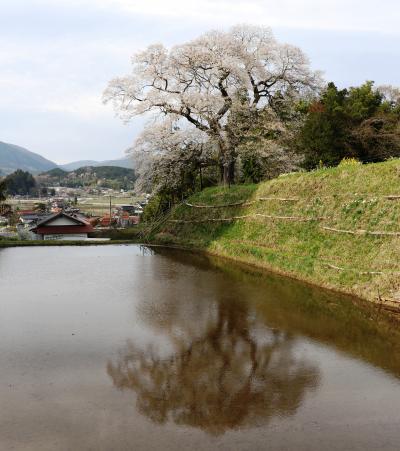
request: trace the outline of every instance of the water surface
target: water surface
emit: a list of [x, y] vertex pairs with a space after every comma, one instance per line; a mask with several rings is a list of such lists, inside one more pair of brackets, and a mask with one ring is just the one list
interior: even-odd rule
[[242, 268], [222, 261], [169, 250], [152, 251], [135, 246], [57, 247], [0, 249], [0, 450], [12, 450], [297, 450], [400, 450], [400, 339], [396, 328], [373, 310], [356, 305], [350, 298], [334, 295], [281, 277], [250, 273]]

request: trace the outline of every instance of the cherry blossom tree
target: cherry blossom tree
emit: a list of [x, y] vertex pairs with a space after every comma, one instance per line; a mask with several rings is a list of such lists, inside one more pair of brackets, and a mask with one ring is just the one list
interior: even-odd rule
[[136, 191], [145, 192], [161, 193], [176, 198], [185, 195], [187, 191], [194, 191], [197, 179], [202, 190], [202, 174], [205, 169], [215, 164], [215, 148], [210, 141], [206, 133], [192, 126], [181, 125], [176, 117], [170, 117], [160, 122], [149, 123], [136, 140], [133, 147], [127, 151], [135, 161], [135, 172], [138, 178], [135, 185]]
[[208, 136], [217, 146], [220, 165], [223, 169], [223, 179], [225, 183], [231, 183], [236, 155], [231, 129], [235, 126], [235, 121], [228, 121], [232, 110], [239, 104], [253, 110], [268, 106], [273, 108], [273, 100], [278, 93], [284, 96], [286, 92], [301, 94], [314, 90], [320, 85], [320, 75], [310, 69], [308, 59], [299, 48], [278, 42], [272, 34], [269, 28], [243, 25], [234, 27], [228, 31], [215, 31], [209, 32], [192, 41], [168, 49], [160, 44], [151, 45], [146, 50], [135, 55], [132, 60], [132, 74], [111, 81], [104, 94], [104, 102], [112, 102], [117, 113], [125, 120], [129, 121], [132, 117], [152, 112], [183, 119]]

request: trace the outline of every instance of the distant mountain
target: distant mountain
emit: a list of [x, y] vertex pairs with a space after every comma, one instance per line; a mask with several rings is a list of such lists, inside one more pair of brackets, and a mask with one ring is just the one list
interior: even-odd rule
[[55, 168], [59, 168], [66, 171], [73, 171], [82, 167], [97, 167], [110, 166], [130, 169], [134, 168], [133, 162], [131, 158], [125, 157], [119, 159], [102, 161], [88, 160], [83, 160], [69, 163], [63, 165], [59, 165], [39, 155], [19, 146], [2, 142], [0, 140], [0, 175], [7, 175], [19, 169], [35, 174], [45, 172]]
[[123, 157], [119, 159], [109, 160], [107, 160], [100, 162], [94, 166], [113, 166], [130, 169], [135, 169], [134, 167], [134, 163], [132, 157]]
[[82, 167], [93, 166], [98, 162], [94, 160], [79, 160], [81, 161], [77, 161], [61, 165], [59, 165], [59, 168], [63, 169], [63, 170], [68, 172], [73, 171]]
[[58, 166], [53, 162], [43, 157], [24, 148], [11, 144], [5, 143], [0, 141], [0, 172], [2, 175], [9, 174], [18, 169], [30, 172], [34, 174], [49, 170]]
[[77, 161], [62, 165], [59, 165], [60, 168], [66, 171], [74, 171], [77, 169], [90, 166], [90, 167], [111, 166], [125, 168], [129, 169], [133, 169], [134, 167], [132, 159], [127, 157], [124, 157], [119, 159], [102, 161], [86, 160]]

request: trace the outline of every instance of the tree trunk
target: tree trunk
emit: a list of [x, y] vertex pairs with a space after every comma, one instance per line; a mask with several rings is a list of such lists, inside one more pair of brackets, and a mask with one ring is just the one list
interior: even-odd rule
[[201, 166], [199, 166], [199, 170], [200, 182], [200, 189], [202, 192], [203, 188], [203, 185], [202, 170]]
[[221, 136], [218, 141], [221, 173], [221, 178], [225, 187], [226, 185], [230, 186], [234, 182], [235, 160], [234, 152], [234, 148], [232, 144], [226, 136], [225, 139]]
[[235, 161], [231, 161], [229, 164], [228, 169], [229, 173], [230, 183], [234, 183], [235, 177]]
[[235, 163], [236, 162], [232, 161], [223, 166], [223, 181], [224, 185], [228, 185], [230, 188], [230, 186], [234, 181], [235, 167]]
[[218, 163], [219, 178], [220, 182], [223, 182], [224, 178], [224, 167], [222, 163]]

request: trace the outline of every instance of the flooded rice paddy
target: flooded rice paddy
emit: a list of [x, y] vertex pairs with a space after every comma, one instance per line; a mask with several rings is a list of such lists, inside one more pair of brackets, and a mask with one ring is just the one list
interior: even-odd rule
[[397, 328], [373, 309], [359, 305], [349, 298], [316, 289], [282, 277], [252, 273], [228, 262], [170, 250], [151, 250], [137, 246], [98, 246], [90, 247], [0, 248], [0, 450], [54, 451], [59, 450], [297, 450], [400, 450], [400, 338]]

